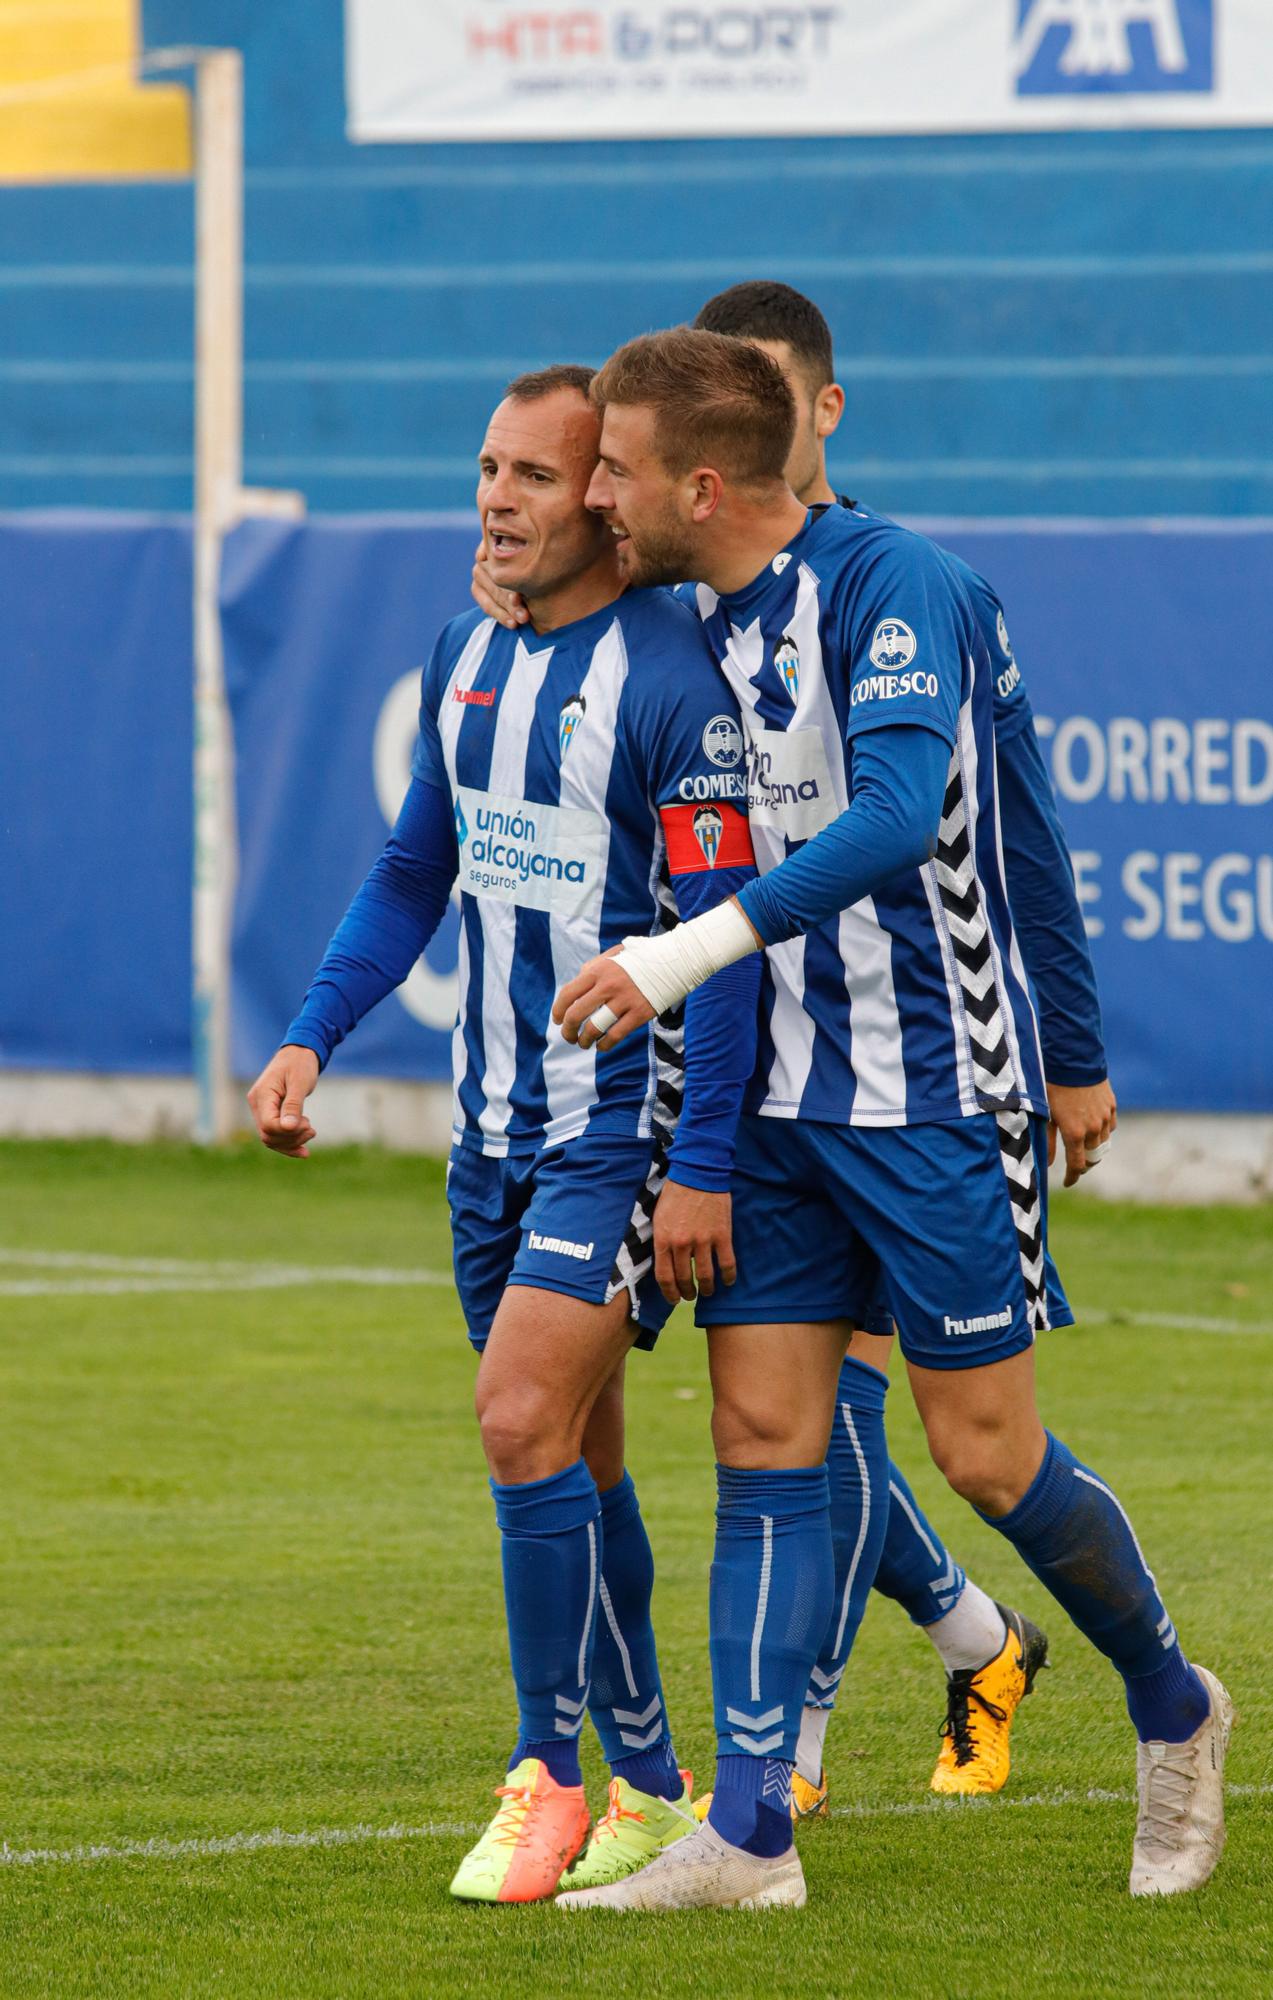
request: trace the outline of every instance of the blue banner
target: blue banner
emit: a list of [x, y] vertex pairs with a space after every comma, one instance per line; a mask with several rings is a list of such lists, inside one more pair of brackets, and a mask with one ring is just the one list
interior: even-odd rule
[[[1273, 587], [1273, 528], [1222, 523], [1164, 527], [926, 524], [985, 573], [1001, 595], [1070, 838], [1101, 988], [1113, 1081], [1127, 1108], [1273, 1111], [1273, 654], [1266, 609]], [[1, 665], [6, 727], [1, 733], [0, 1061], [11, 1066], [169, 1071], [189, 1070], [190, 690], [190, 541], [182, 522], [101, 515], [0, 520]], [[475, 531], [469, 520], [395, 516], [245, 523], [228, 540], [223, 577], [224, 647], [235, 724], [241, 857], [234, 944], [234, 1062], [251, 1077], [277, 1042], [344, 907], [382, 844], [407, 783], [420, 671], [442, 622], [465, 606]], [[334, 1060], [346, 1073], [440, 1079], [448, 1074], [456, 931], [453, 915], [404, 989], [381, 1005]]]

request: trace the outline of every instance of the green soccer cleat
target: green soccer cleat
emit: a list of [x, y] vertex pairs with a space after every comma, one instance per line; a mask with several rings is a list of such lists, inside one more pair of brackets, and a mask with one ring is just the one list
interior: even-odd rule
[[630, 1876], [697, 1826], [691, 1805], [692, 1774], [681, 1771], [684, 1787], [681, 1798], [676, 1802], [638, 1791], [619, 1776], [610, 1781], [608, 1810], [596, 1826], [586, 1848], [563, 1876], [559, 1888], [570, 1891], [605, 1887]]

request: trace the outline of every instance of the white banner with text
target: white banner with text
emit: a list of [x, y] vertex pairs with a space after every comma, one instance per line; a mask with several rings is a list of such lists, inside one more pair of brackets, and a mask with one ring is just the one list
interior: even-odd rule
[[370, 142], [770, 136], [1273, 124], [1273, 0], [791, 0], [700, 0], [700, 5], [636, 0], [346, 0], [348, 126], [352, 140]]

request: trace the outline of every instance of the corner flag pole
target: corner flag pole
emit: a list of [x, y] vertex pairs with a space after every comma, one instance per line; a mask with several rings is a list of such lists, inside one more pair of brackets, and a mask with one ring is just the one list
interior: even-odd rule
[[193, 893], [192, 898], [193, 1047], [196, 1094], [195, 1138], [204, 1145], [228, 1140], [236, 1123], [230, 1060], [230, 942], [237, 860], [233, 733], [225, 686], [219, 596], [222, 543], [228, 529], [249, 513], [295, 518], [305, 511], [302, 495], [244, 490], [242, 483], [243, 260], [243, 83], [240, 51], [210, 48], [196, 53], [195, 136], [196, 326], [195, 384]]

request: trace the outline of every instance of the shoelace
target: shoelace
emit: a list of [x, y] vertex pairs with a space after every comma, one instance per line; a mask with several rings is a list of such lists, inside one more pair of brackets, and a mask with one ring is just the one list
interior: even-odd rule
[[516, 1845], [532, 1815], [543, 1803], [542, 1795], [536, 1796], [528, 1786], [502, 1786], [495, 1789], [495, 1796], [508, 1802], [500, 1808], [497, 1818], [501, 1823], [492, 1834], [492, 1844]]
[[972, 1673], [955, 1673], [949, 1679], [947, 1712], [940, 1731], [941, 1735], [950, 1737], [954, 1750], [955, 1764], [961, 1767], [973, 1760], [978, 1748], [974, 1732], [975, 1719], [970, 1713], [970, 1703], [975, 1702], [994, 1722], [1006, 1722], [1006, 1711], [985, 1697], [972, 1683]]
[[1165, 1755], [1151, 1763], [1137, 1826], [1137, 1840], [1147, 1840], [1158, 1846], [1172, 1850], [1179, 1850], [1187, 1819], [1188, 1809], [1197, 1779], [1197, 1744], [1167, 1744]]
[[623, 1807], [619, 1797], [619, 1781], [612, 1778], [609, 1788], [607, 1811], [595, 1830], [594, 1839], [600, 1840], [605, 1837], [618, 1837], [622, 1822], [628, 1820], [644, 1824], [646, 1817], [643, 1812]]

